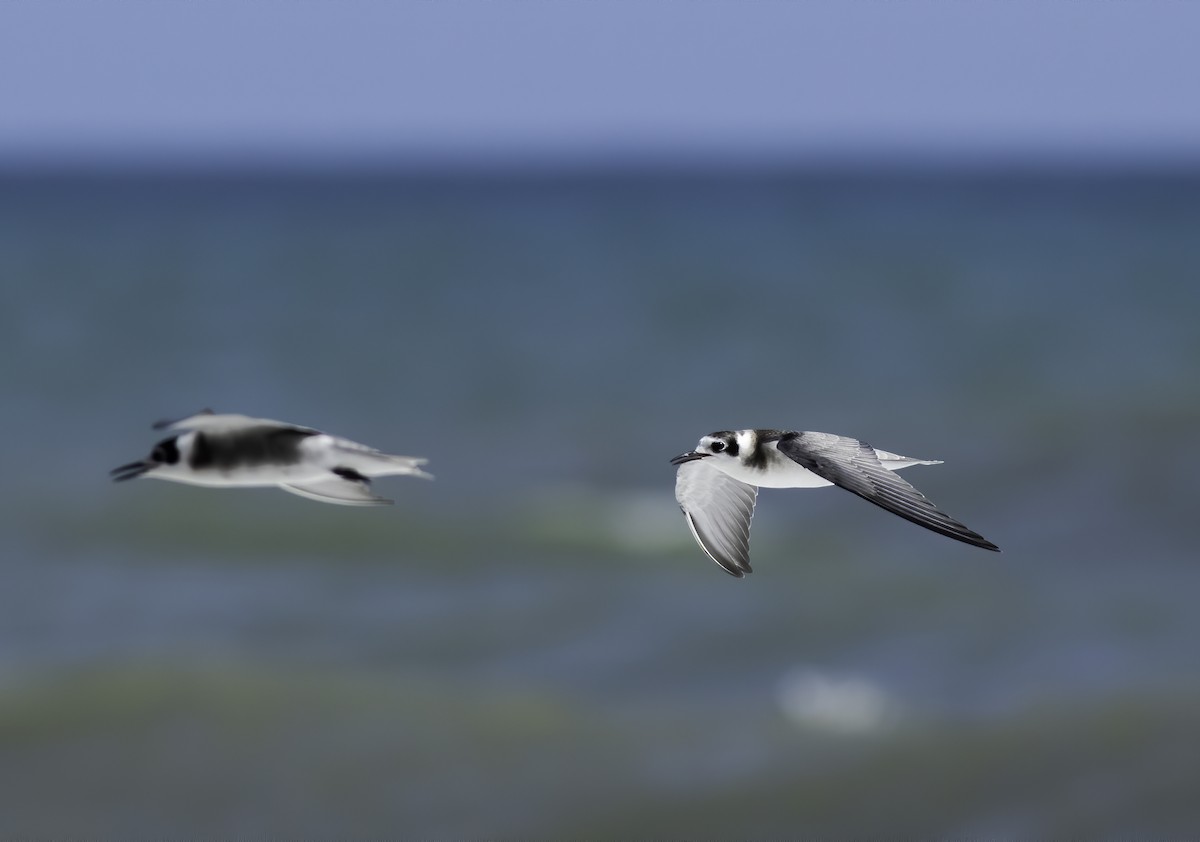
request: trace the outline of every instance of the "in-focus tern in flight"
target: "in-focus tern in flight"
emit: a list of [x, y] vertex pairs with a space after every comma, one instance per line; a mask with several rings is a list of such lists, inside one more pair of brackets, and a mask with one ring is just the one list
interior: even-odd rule
[[370, 478], [391, 475], [410, 475], [433, 478], [419, 468], [428, 460], [390, 454], [310, 428], [277, 421], [234, 414], [215, 414], [209, 409], [178, 421], [162, 421], [153, 427], [175, 432], [156, 444], [148, 458], [120, 466], [111, 472], [114, 482], [144, 477], [197, 485], [220, 487], [274, 487], [321, 502], [345, 505], [384, 505], [393, 502], [375, 495], [370, 488]]
[[750, 527], [759, 488], [798, 488], [836, 485], [910, 521], [945, 536], [988, 550], [999, 551], [999, 547], [939, 510], [917, 490], [892, 472], [914, 465], [936, 465], [941, 461], [909, 458], [875, 448], [853, 438], [818, 432], [747, 429], [712, 433], [701, 438], [697, 447], [670, 460], [677, 466], [676, 496], [695, 540], [706, 554], [732, 575], [739, 578], [752, 571], [749, 561]]

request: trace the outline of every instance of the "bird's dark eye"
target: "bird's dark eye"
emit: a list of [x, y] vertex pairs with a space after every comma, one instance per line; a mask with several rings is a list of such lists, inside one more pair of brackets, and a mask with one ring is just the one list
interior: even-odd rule
[[723, 452], [726, 448], [726, 444], [721, 441], [715, 441], [709, 446], [713, 453], [719, 453]]
[[178, 462], [180, 455], [179, 450], [173, 438], [161, 441], [153, 449], [151, 455], [152, 460], [161, 464], [174, 464]]

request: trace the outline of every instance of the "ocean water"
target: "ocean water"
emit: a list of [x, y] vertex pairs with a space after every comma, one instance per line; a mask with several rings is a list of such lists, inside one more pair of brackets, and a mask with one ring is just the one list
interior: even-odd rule
[[[0, 616], [0, 834], [8, 836], [292, 835], [422, 837], [795, 837], [878, 833], [1012, 836], [1183, 835], [1200, 828], [1200, 569], [1195, 554], [1200, 388], [1200, 176], [1058, 173], [487, 174], [425, 176], [385, 173], [5, 176], [0, 182], [0, 369], [4, 411]], [[675, 504], [670, 459], [713, 430], [753, 426], [827, 430], [944, 464], [905, 472], [933, 501], [1004, 548], [998, 556], [938, 537], [836, 490], [763, 492], [755, 522], [752, 577], [734, 581], [695, 548]], [[379, 480], [394, 509], [327, 507], [271, 490], [216, 491], [148, 481], [111, 485], [107, 470], [149, 452], [153, 421], [206, 408], [291, 420], [429, 461], [436, 481]]]

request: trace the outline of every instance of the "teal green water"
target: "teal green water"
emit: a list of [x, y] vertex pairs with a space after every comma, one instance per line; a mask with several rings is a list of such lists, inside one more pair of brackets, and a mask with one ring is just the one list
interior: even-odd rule
[[[5, 412], [0, 617], [0, 831], [9, 836], [260, 835], [750, 838], [881, 833], [1030, 836], [1184, 834], [1200, 824], [1194, 782], [1200, 778], [1194, 493], [1200, 420], [1200, 181], [1196, 177], [910, 176], [415, 178], [384, 174], [368, 177], [7, 177], [0, 185], [0, 373]], [[905, 474], [937, 503], [1005, 549], [998, 557], [937, 537], [835, 490], [763, 492], [755, 522], [753, 577], [737, 582], [699, 554], [674, 504], [670, 459], [709, 431], [749, 425], [829, 430], [946, 464]], [[152, 421], [206, 407], [297, 421], [430, 461], [436, 481], [381, 480], [394, 510], [330, 508], [268, 490], [216, 491], [147, 481], [111, 486], [106, 471], [150, 449]]]

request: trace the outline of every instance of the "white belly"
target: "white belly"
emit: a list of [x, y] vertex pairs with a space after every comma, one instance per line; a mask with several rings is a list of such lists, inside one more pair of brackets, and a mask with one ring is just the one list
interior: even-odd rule
[[300, 483], [330, 478], [330, 469], [309, 464], [299, 464], [288, 466], [268, 466], [242, 467], [229, 470], [206, 469], [193, 470], [184, 465], [165, 466], [149, 474], [148, 477], [168, 480], [193, 485], [215, 487], [256, 487], [273, 486], [283, 483]]
[[795, 488], [828, 486], [833, 484], [790, 459], [781, 458], [768, 462], [766, 470], [761, 470], [748, 468], [739, 461], [733, 459], [721, 461], [717, 466], [728, 475], [745, 483], [765, 488]]

